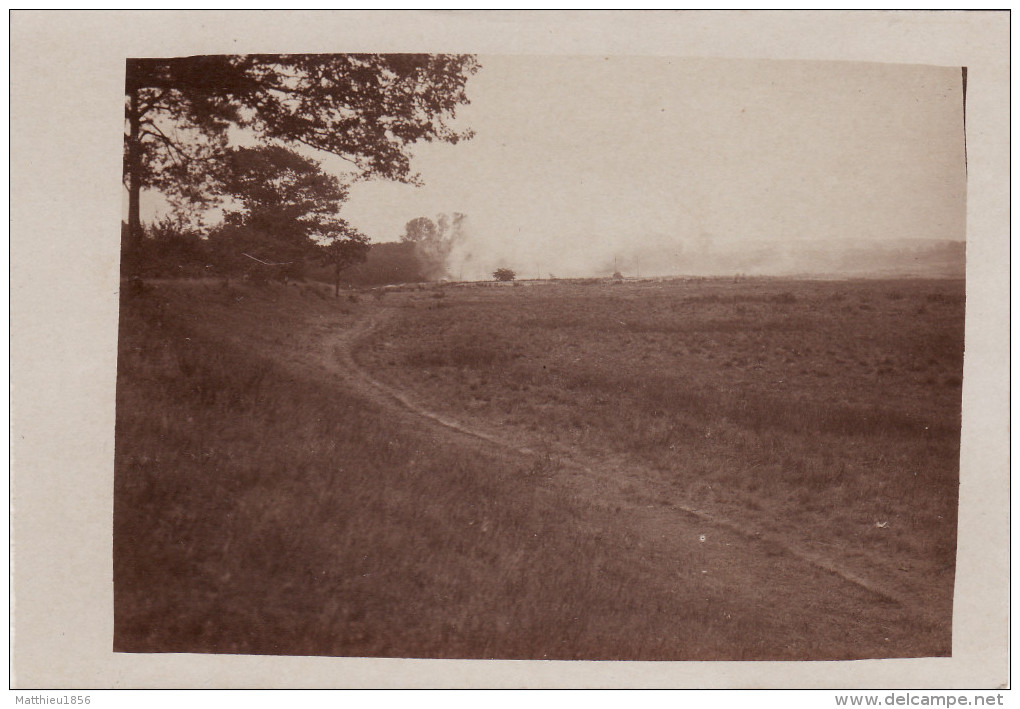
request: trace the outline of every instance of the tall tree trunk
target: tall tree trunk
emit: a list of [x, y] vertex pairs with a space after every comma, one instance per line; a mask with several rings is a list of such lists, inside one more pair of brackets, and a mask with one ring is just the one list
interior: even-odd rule
[[335, 298], [339, 298], [340, 282], [341, 269], [339, 261], [335, 265]]
[[136, 89], [131, 95], [128, 112], [129, 132], [127, 151], [128, 155], [128, 191], [129, 195], [128, 218], [128, 229], [129, 249], [130, 253], [138, 253], [141, 247], [143, 234], [140, 218], [141, 175], [142, 171], [140, 135], [140, 116], [138, 102], [138, 93]]

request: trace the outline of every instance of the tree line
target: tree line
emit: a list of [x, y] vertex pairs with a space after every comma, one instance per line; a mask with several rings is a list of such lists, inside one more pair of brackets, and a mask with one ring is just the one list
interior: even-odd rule
[[[421, 185], [421, 177], [411, 170], [409, 147], [419, 141], [456, 143], [471, 137], [470, 131], [455, 131], [450, 124], [459, 106], [467, 104], [466, 81], [480, 66], [471, 55], [381, 54], [317, 55], [313, 54], [203, 56], [161, 59], [139, 58], [126, 61], [124, 182], [128, 195], [128, 219], [123, 231], [122, 263], [126, 276], [167, 265], [166, 257], [176, 255], [193, 270], [197, 260], [219, 273], [296, 274], [311, 264], [330, 268], [338, 290], [342, 271], [367, 258], [368, 239], [339, 215], [350, 188], [305, 153], [318, 151], [338, 156], [351, 164], [351, 180], [378, 178]], [[170, 215], [146, 228], [140, 220], [141, 190], [160, 191], [172, 205]], [[419, 240], [419, 250], [441, 252], [448, 238]], [[202, 219], [214, 206], [220, 209], [223, 221], [209, 229]], [[233, 146], [239, 134], [254, 145]], [[451, 234], [452, 222], [440, 230]]]

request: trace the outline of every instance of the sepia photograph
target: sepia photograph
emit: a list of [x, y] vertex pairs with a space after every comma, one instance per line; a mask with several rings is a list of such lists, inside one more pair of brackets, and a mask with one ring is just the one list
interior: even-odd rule
[[822, 62], [691, 60], [679, 58], [344, 54], [199, 56], [126, 60], [125, 156], [114, 507], [115, 651], [538, 660], [814, 660], [951, 655], [965, 302], [965, 68]]
[[[367, 40], [324, 51], [320, 42], [192, 44], [177, 52], [136, 40], [102, 65], [122, 104], [101, 127], [119, 140], [120, 210], [101, 214], [116, 253], [103, 268], [111, 290], [108, 473], [102, 640], [114, 666], [184, 655], [304, 658], [728, 663], [937, 659], [948, 662], [960, 654], [964, 465], [967, 453], [964, 360], [972, 357], [974, 256], [985, 258], [968, 216], [974, 202], [967, 92], [976, 70], [964, 64], [689, 51], [605, 43], [605, 52], [570, 44], [553, 53], [505, 45], [442, 43], [411, 49]], [[649, 23], [658, 13], [595, 13]]]

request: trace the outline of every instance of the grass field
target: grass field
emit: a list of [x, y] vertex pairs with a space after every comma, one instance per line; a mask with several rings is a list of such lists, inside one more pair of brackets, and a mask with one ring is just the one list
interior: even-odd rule
[[[500, 287], [450, 285], [332, 299], [316, 285], [252, 287], [204, 282], [161, 283], [122, 301], [114, 526], [115, 650], [134, 652], [214, 652], [426, 657], [593, 659], [836, 659], [949, 655], [955, 554], [964, 304], [962, 281], [725, 281], [615, 282], [593, 280]], [[487, 439], [442, 427], [364, 383], [376, 378], [426, 410], [462, 423]], [[358, 379], [338, 354], [338, 342], [347, 342], [365, 373]]]
[[433, 405], [505, 428], [520, 429], [550, 444], [584, 449], [594, 455], [623, 454], [655, 472], [676, 496], [825, 544], [838, 543], [843, 554], [879, 554], [908, 566], [925, 560], [933, 573], [951, 571], [954, 562], [962, 370], [964, 293], [962, 282], [873, 282], [705, 281], [619, 285], [599, 283], [433, 292], [433, 300], [410, 301], [362, 354], [364, 361], [403, 388], [416, 390]]

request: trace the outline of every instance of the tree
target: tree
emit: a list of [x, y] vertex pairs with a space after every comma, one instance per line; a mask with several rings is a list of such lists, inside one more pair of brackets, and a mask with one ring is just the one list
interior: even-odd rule
[[313, 55], [291, 54], [287, 55], [237, 55], [128, 59], [126, 69], [125, 185], [129, 194], [129, 237], [133, 245], [141, 243], [140, 196], [142, 187], [155, 187], [180, 200], [198, 203], [208, 200], [218, 176], [214, 166], [226, 150], [231, 127], [249, 128], [264, 139], [306, 145], [347, 159], [360, 177], [374, 176], [417, 184], [420, 178], [411, 171], [407, 147], [420, 140], [455, 143], [471, 136], [470, 131], [458, 132], [448, 125], [458, 106], [468, 103], [464, 89], [467, 80], [479, 67], [473, 55], [379, 54]]
[[419, 261], [423, 278], [429, 280], [441, 279], [447, 275], [448, 259], [455, 244], [463, 235], [464, 222], [466, 215], [458, 211], [451, 214], [440, 213], [434, 221], [426, 217], [419, 217], [406, 222], [404, 233], [400, 237], [402, 243], [412, 244]]
[[340, 274], [347, 268], [364, 260], [368, 251], [368, 238], [337, 215], [347, 198], [349, 190], [333, 175], [323, 172], [318, 162], [281, 146], [262, 146], [255, 148], [238, 148], [229, 153], [221, 177], [221, 190], [235, 201], [235, 208], [223, 212], [224, 225], [212, 236], [226, 262], [237, 261], [239, 255], [271, 267], [279, 267], [284, 274], [293, 274], [301, 269], [296, 265], [311, 257], [334, 268], [338, 296], [340, 292]]
[[505, 282], [514, 281], [516, 277], [516, 273], [512, 269], [503, 267], [504, 268], [498, 268], [493, 274], [494, 279], [498, 281]]
[[305, 260], [312, 257], [334, 264], [345, 263], [344, 268], [362, 259], [367, 248], [367, 238], [337, 216], [348, 195], [348, 189], [334, 176], [323, 172], [318, 162], [281, 146], [268, 145], [254, 148], [237, 148], [228, 153], [220, 177], [222, 190], [232, 201], [232, 208], [224, 210], [224, 225], [210, 236], [222, 268], [229, 273], [243, 264], [250, 273], [296, 276], [302, 273]]
[[400, 237], [401, 242], [418, 244], [435, 240], [438, 233], [437, 224], [427, 217], [418, 217], [409, 221], [405, 225], [405, 231]]
[[345, 221], [338, 219], [331, 223], [321, 235], [324, 241], [320, 247], [322, 251], [321, 261], [333, 268], [335, 291], [335, 296], [339, 298], [340, 282], [340, 277], [343, 271], [356, 264], [364, 262], [367, 258], [370, 248], [368, 237], [360, 233]]
[[260, 252], [253, 254], [267, 260], [279, 261], [302, 258], [310, 253], [314, 236], [332, 228], [332, 222], [348, 195], [348, 190], [335, 176], [324, 173], [316, 161], [279, 146], [234, 149], [229, 155], [222, 183], [223, 192], [235, 200], [238, 208], [225, 210], [224, 221], [227, 225], [244, 228], [263, 237], [260, 244], [252, 246]]

